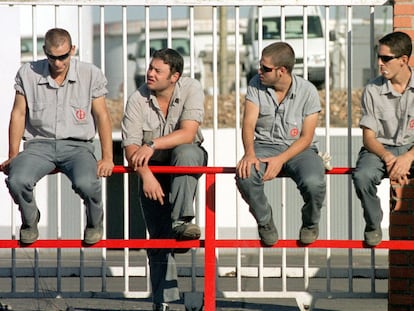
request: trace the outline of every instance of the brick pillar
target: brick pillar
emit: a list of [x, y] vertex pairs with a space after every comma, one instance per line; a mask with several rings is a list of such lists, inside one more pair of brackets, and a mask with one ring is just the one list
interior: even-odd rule
[[[414, 309], [414, 251], [394, 250], [390, 250], [389, 253], [388, 311], [410, 311]], [[411, 179], [409, 184], [404, 186], [391, 182], [390, 192], [390, 210], [391, 208], [389, 231], [390, 240], [414, 240], [414, 179]]]
[[[389, 275], [388, 298], [388, 311], [410, 311], [414, 309], [414, 251], [403, 251], [391, 250], [389, 253]], [[391, 211], [389, 232], [390, 240], [410, 240], [414, 239], [414, 178], [409, 185], [401, 186], [391, 182], [390, 205]], [[414, 36], [414, 0], [394, 0], [394, 6], [393, 27], [394, 31], [402, 31], [408, 33], [413, 40]], [[412, 55], [410, 61], [410, 66], [414, 66], [414, 58]]]
[[[414, 40], [414, 0], [394, 0], [394, 6], [393, 10], [394, 14], [393, 19], [393, 27], [394, 31], [402, 31], [407, 33]], [[414, 57], [412, 56], [410, 60], [410, 66], [414, 66]]]

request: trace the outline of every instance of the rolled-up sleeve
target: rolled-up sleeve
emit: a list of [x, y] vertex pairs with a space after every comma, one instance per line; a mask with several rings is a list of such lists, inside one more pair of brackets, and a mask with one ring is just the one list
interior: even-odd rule
[[180, 89], [182, 93], [186, 92], [186, 95], [181, 99], [185, 101], [184, 102], [183, 110], [181, 115], [180, 120], [193, 120], [198, 122], [201, 124], [204, 118], [204, 93], [202, 88], [200, 82], [194, 79], [186, 79]]
[[376, 133], [378, 132], [377, 120], [374, 113], [374, 101], [372, 96], [368, 89], [366, 88], [363, 93], [361, 99], [361, 112], [362, 116], [361, 117], [360, 124], [359, 122], [360, 127], [365, 127], [370, 129]]
[[122, 146], [124, 147], [130, 145], [135, 144], [139, 146], [142, 145], [143, 137], [143, 126], [144, 122], [143, 109], [140, 109], [139, 93], [135, 91], [128, 100], [125, 110], [121, 125], [122, 129]]

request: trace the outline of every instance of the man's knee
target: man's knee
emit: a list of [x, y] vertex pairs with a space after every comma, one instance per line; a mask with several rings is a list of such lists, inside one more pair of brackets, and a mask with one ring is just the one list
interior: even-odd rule
[[377, 178], [375, 174], [372, 173], [374, 172], [370, 169], [357, 168], [352, 174], [352, 179], [355, 186], [355, 187], [360, 188], [372, 184], [372, 182], [376, 180]]
[[17, 174], [10, 174], [6, 180], [6, 184], [9, 189], [10, 192], [14, 194], [14, 193], [18, 193], [22, 191], [23, 189], [28, 190], [33, 190], [34, 184], [30, 182], [30, 180], [26, 177], [28, 176]]
[[99, 179], [98, 178], [92, 179], [87, 177], [89, 176], [84, 175], [84, 176], [78, 178], [74, 181], [73, 186], [74, 191], [79, 194], [83, 197], [88, 197], [90, 198], [100, 196], [101, 190], [101, 183]]
[[205, 165], [205, 158], [203, 150], [197, 145], [193, 144], [185, 144], [176, 147], [172, 152], [172, 163], [176, 165], [189, 166], [200, 166]]
[[307, 192], [313, 194], [320, 195], [324, 194], [326, 191], [326, 184], [324, 175], [322, 175], [322, 176], [318, 174], [319, 175], [312, 175], [308, 176], [302, 180], [302, 186], [306, 193]]

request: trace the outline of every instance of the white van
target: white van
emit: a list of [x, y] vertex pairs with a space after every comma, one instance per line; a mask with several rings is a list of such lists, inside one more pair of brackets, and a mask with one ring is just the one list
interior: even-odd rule
[[[325, 37], [321, 10], [319, 6], [307, 6], [308, 21], [307, 42], [307, 55], [308, 79], [318, 87], [322, 86], [325, 81]], [[304, 72], [303, 55], [303, 8], [298, 6], [284, 6], [285, 24], [285, 41], [291, 45], [295, 51], [296, 61], [294, 69], [294, 73], [302, 77]], [[258, 7], [252, 7], [250, 11], [247, 30], [244, 36], [244, 44], [246, 49], [244, 68], [248, 82], [258, 72], [258, 68], [261, 55], [261, 49], [259, 52], [258, 35]], [[266, 6], [262, 8], [262, 49], [270, 44], [281, 40], [281, 6]]]
[[[147, 68], [146, 67], [146, 50], [145, 34], [141, 34], [138, 39], [137, 44], [136, 53], [135, 55], [129, 54], [128, 56], [129, 60], [135, 61], [136, 65], [134, 76], [135, 83], [137, 88], [145, 82]], [[173, 31], [171, 37], [171, 48], [176, 50], [183, 56], [184, 62], [183, 76], [190, 76], [190, 62], [191, 58], [190, 47], [190, 37], [186, 31]], [[150, 57], [154, 51], [168, 47], [167, 32], [150, 32]], [[194, 67], [194, 78], [200, 81], [203, 87], [204, 71], [202, 56], [196, 48], [195, 52]]]

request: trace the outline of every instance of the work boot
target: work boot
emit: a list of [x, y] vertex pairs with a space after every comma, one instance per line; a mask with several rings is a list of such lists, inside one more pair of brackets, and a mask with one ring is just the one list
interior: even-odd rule
[[180, 221], [175, 221], [173, 224], [173, 232], [175, 236], [176, 240], [196, 240], [200, 238], [201, 234], [201, 232], [199, 226], [190, 222]]
[[319, 233], [319, 229], [318, 225], [316, 225], [312, 227], [308, 227], [302, 226], [300, 230], [300, 235], [299, 239], [302, 244], [310, 244], [314, 242], [318, 237]]
[[261, 241], [261, 243], [265, 246], [269, 247], [274, 245], [278, 240], [278, 233], [274, 223], [273, 217], [271, 215], [270, 221], [265, 225], [259, 225], [258, 227], [258, 231]]
[[39, 235], [38, 227], [38, 223], [40, 219], [40, 212], [38, 209], [37, 213], [37, 217], [34, 223], [30, 225], [24, 224], [21, 225], [20, 232], [20, 242], [24, 244], [30, 244], [34, 242], [38, 239]]
[[[381, 242], [382, 238], [382, 232], [381, 228], [376, 228], [376, 229], [369, 231], [365, 231], [364, 234], [364, 241], [367, 245], [372, 247], [377, 245]], [[366, 228], [365, 230], [367, 230]]]
[[103, 227], [102, 223], [95, 227], [86, 227], [84, 233], [84, 239], [83, 241], [85, 244], [92, 245], [98, 242], [102, 239], [103, 235]]

